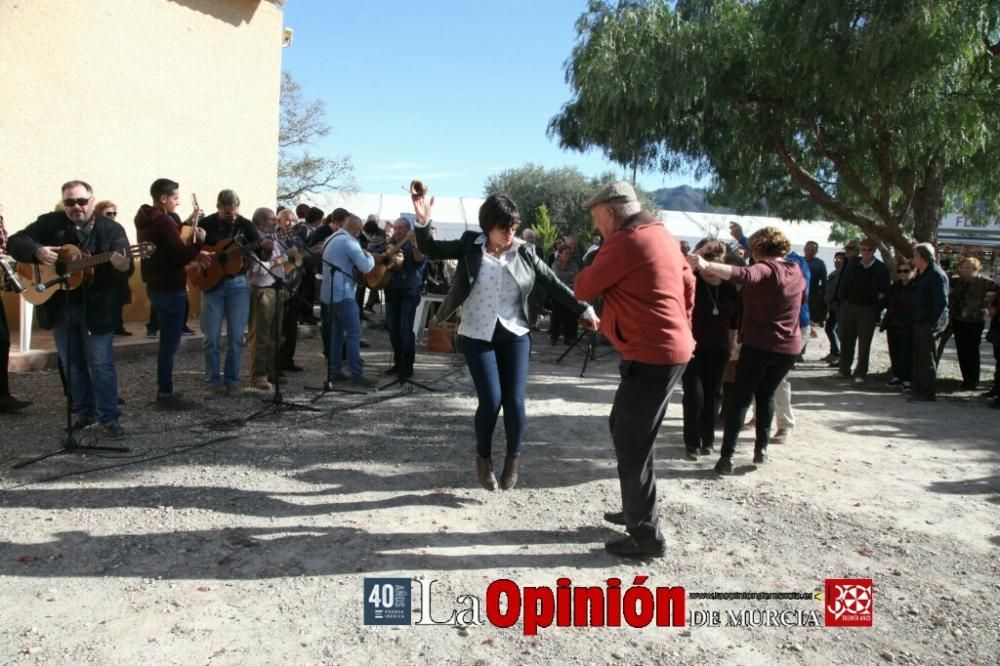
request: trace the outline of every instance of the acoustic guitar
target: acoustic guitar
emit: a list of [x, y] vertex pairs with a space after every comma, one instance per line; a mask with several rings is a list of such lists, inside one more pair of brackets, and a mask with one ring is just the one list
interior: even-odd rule
[[[95, 266], [109, 262], [114, 252], [108, 252], [92, 255], [71, 244], [61, 246], [57, 251], [58, 258], [55, 264], [51, 266], [34, 263], [19, 262], [16, 269], [24, 290], [21, 294], [25, 301], [37, 306], [45, 303], [58, 291], [75, 290], [83, 284], [91, 284]], [[156, 249], [155, 243], [145, 242], [130, 246], [119, 252], [133, 258], [147, 258], [153, 255]]]
[[410, 241], [406, 240], [399, 244], [388, 243], [380, 253], [382, 257], [381, 261], [376, 262], [372, 270], [364, 274], [365, 283], [370, 289], [379, 290], [387, 288], [394, 273], [400, 270], [405, 260], [402, 250]]
[[[208, 268], [203, 269], [193, 262], [186, 269], [187, 276], [191, 284], [202, 291], [209, 291], [215, 288], [224, 277], [238, 274], [242, 272], [247, 264], [243, 253], [250, 251], [256, 251], [268, 239], [264, 238], [253, 242], [245, 242], [241, 245], [236, 243], [235, 238], [224, 239], [213, 245], [203, 247], [203, 251], [207, 252], [212, 255], [212, 260]], [[299, 232], [298, 225], [284, 229], [278, 230], [275, 234], [275, 240], [283, 240], [296, 236]]]

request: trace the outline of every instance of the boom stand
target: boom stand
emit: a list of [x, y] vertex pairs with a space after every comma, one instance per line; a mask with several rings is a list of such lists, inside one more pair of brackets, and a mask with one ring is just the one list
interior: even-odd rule
[[[69, 302], [65, 303], [64, 318], [66, 329], [66, 348], [67, 364], [64, 368], [62, 360], [58, 358], [58, 367], [64, 395], [66, 400], [66, 426], [65, 435], [62, 439], [60, 448], [14, 465], [13, 468], [18, 469], [25, 467], [54, 456], [74, 453], [103, 452], [113, 452], [126, 453], [130, 452], [130, 448], [119, 446], [87, 445], [79, 443], [72, 428], [73, 402], [70, 375], [72, 366], [73, 350], [72, 337], [69, 333]], [[66, 285], [69, 275], [62, 275], [59, 282]]]

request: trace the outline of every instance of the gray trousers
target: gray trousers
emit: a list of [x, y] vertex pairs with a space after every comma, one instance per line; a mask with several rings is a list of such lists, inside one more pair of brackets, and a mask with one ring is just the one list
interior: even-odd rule
[[857, 376], [866, 377], [868, 373], [870, 352], [876, 324], [876, 311], [874, 305], [858, 305], [846, 302], [840, 305], [838, 316], [841, 351], [839, 363], [840, 373], [846, 375], [851, 374], [856, 345], [857, 347], [858, 362], [853, 374]]
[[623, 360], [620, 364], [621, 380], [615, 396], [609, 420], [610, 429], [617, 459], [623, 510], [627, 532], [639, 541], [664, 540], [659, 528], [656, 481], [654, 471], [654, 444], [672, 393], [683, 375], [686, 364], [658, 365]]

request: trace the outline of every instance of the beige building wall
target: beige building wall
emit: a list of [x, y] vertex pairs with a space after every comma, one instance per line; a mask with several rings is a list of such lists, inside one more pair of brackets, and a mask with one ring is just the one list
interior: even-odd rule
[[[78, 177], [93, 185], [97, 199], [111, 199], [119, 205], [119, 219], [134, 242], [134, 212], [149, 199], [149, 184], [158, 177], [168, 177], [181, 183], [182, 218], [190, 213], [190, 193], [197, 193], [201, 205], [211, 213], [218, 190], [231, 187], [240, 195], [247, 217], [258, 206], [275, 205], [280, 76], [283, 25], [282, 2], [255, 0], [0, 0], [0, 201], [6, 206], [6, 226], [12, 232], [24, 227], [59, 202], [61, 183]], [[137, 274], [133, 280], [134, 306], [125, 314], [131, 318], [145, 317], [146, 296]], [[10, 324], [16, 328], [17, 307], [7, 307]]]

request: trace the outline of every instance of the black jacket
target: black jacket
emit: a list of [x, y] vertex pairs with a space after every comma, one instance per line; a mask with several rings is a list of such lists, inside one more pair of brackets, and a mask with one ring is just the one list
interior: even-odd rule
[[[872, 299], [877, 314], [887, 305], [891, 280], [888, 269], [882, 261], [875, 259], [872, 268]], [[837, 299], [839, 306], [847, 302], [853, 280], [858, 271], [862, 270], [862, 262], [860, 257], [856, 257], [848, 262], [842, 270], [837, 290]]]
[[[118, 295], [117, 278], [131, 276], [135, 265], [130, 261], [128, 272], [120, 273], [114, 269], [109, 261], [95, 266], [93, 279], [90, 284], [84, 283], [77, 290], [57, 293], [37, 310], [40, 325], [47, 330], [63, 321], [65, 302], [83, 302], [86, 306], [86, 321], [89, 331], [94, 334], [103, 334], [113, 332], [119, 324], [121, 307]], [[9, 252], [18, 262], [37, 263], [34, 252], [41, 246], [80, 245], [73, 224], [64, 212], [51, 212], [41, 216], [34, 222], [11, 237], [9, 243]], [[123, 250], [130, 246], [125, 231], [120, 224], [102, 216], [95, 216], [94, 228], [86, 246], [80, 248], [91, 254]]]
[[[431, 235], [429, 225], [415, 227], [416, 243], [421, 253], [432, 259], [457, 259], [458, 263], [453, 284], [438, 312], [437, 319], [443, 321], [449, 318], [468, 297], [477, 278], [482, 261], [483, 249], [482, 232], [466, 231], [459, 240], [435, 241]], [[510, 270], [520, 289], [522, 314], [525, 321], [530, 321], [528, 306], [529, 296], [536, 281], [544, 288], [549, 295], [579, 316], [587, 309], [587, 304], [576, 300], [571, 290], [557, 278], [549, 266], [525, 243], [518, 248], [518, 261], [511, 265]]]

